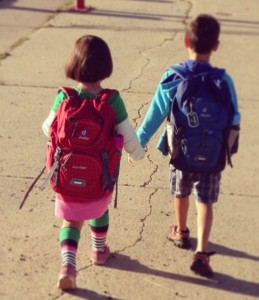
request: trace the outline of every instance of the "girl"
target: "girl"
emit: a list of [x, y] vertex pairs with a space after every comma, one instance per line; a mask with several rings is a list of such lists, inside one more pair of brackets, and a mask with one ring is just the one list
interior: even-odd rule
[[[108, 207], [112, 198], [112, 193], [95, 200], [87, 202], [70, 202], [60, 198], [56, 194], [55, 207], [55, 215], [63, 220], [63, 222], [59, 237], [61, 252], [61, 269], [59, 275], [57, 286], [63, 290], [76, 288], [76, 254], [82, 228], [85, 220], [89, 220], [92, 248], [90, 256], [92, 263], [100, 265], [105, 264], [110, 254], [110, 251], [106, 241], [109, 223], [109, 214]], [[77, 40], [70, 58], [65, 67], [65, 73], [67, 77], [78, 82], [73, 88], [81, 98], [94, 98], [102, 89], [101, 82], [112, 74], [113, 66], [111, 54], [108, 45], [101, 38], [90, 35], [85, 35]], [[111, 105], [115, 112], [116, 116], [115, 126], [117, 133], [123, 135], [124, 139], [124, 148], [133, 160], [138, 160], [143, 158], [145, 154], [144, 150], [140, 145], [134, 130], [130, 124], [128, 119], [128, 115], [123, 101], [118, 93], [113, 101]], [[57, 110], [60, 104], [65, 98], [65, 94], [61, 91], [57, 95], [48, 117], [47, 117], [42, 126], [43, 132], [49, 137], [49, 128], [55, 116]]]

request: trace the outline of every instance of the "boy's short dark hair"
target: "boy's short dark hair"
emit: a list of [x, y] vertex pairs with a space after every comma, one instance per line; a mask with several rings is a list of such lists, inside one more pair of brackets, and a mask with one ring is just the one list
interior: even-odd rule
[[112, 73], [113, 69], [113, 64], [111, 54], [108, 46], [105, 41], [98, 37], [91, 35], [85, 35], [78, 39], [76, 42], [70, 58], [66, 65], [65, 70], [66, 77], [82, 83], [89, 82], [93, 83], [104, 79], [109, 77]]
[[185, 34], [188, 41], [189, 41], [190, 47], [193, 50], [197, 53], [202, 54], [206, 54], [211, 52], [216, 44], [219, 38], [220, 30], [220, 25], [216, 18], [210, 15], [206, 14], [200, 14], [193, 20], [187, 25]]

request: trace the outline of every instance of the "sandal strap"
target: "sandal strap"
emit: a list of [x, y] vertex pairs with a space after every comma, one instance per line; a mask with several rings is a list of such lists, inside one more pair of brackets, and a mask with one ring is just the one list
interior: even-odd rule
[[217, 253], [214, 251], [210, 251], [212, 252], [196, 252], [193, 257], [193, 260], [201, 260], [205, 263], [208, 264], [210, 259], [210, 255], [211, 256]]

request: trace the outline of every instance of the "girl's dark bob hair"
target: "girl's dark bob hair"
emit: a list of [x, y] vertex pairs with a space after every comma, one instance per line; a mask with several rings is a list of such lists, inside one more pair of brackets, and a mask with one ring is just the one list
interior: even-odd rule
[[100, 38], [96, 36], [90, 35], [85, 35], [78, 39], [75, 44], [74, 48], [68, 61], [65, 68], [65, 73], [66, 77], [74, 80], [81, 83], [85, 83], [87, 82], [92, 83], [103, 80], [111, 76], [113, 69], [113, 64], [111, 55], [110, 50], [108, 46], [105, 41]]

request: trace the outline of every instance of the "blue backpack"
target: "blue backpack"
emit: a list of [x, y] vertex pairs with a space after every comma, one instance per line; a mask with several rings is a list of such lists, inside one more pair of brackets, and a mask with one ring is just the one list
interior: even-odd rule
[[192, 72], [181, 65], [175, 65], [170, 68], [179, 76], [180, 80], [173, 102], [170, 117], [173, 124], [172, 144], [173, 149], [170, 163], [174, 165], [176, 169], [194, 173], [201, 172], [205, 173], [218, 172], [222, 171], [225, 167], [227, 157], [231, 165], [229, 152], [228, 154], [227, 140], [231, 126], [233, 115], [233, 106], [229, 89], [226, 81], [222, 80], [225, 70], [216, 68], [212, 68], [208, 72], [200, 73]]

